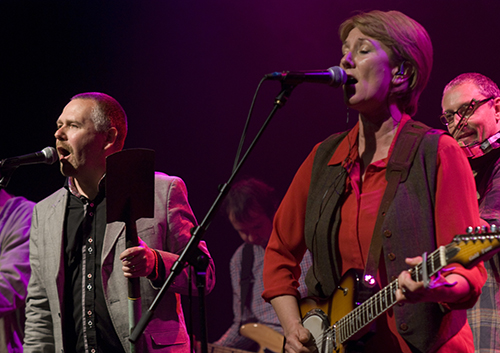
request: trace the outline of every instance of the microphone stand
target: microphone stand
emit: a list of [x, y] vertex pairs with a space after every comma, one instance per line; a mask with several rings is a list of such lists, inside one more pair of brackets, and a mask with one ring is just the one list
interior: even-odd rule
[[[134, 343], [144, 331], [161, 299], [170, 286], [176, 276], [180, 274], [186, 262], [194, 267], [199, 275], [205, 276], [205, 271], [208, 266], [208, 258], [198, 247], [199, 243], [210, 224], [220, 205], [230, 188], [235, 177], [267, 126], [278, 109], [284, 106], [296, 85], [282, 83], [281, 91], [275, 99], [274, 107], [239, 163], [233, 171], [228, 181], [219, 188], [219, 194], [200, 225], [191, 229], [192, 236], [180, 256], [172, 266], [170, 273], [162, 287], [148, 309], [143, 315], [130, 335], [129, 340]], [[202, 353], [208, 353], [206, 331], [206, 327], [204, 307], [204, 303], [200, 300], [202, 325], [200, 336]], [[200, 298], [204, 299], [204, 283], [199, 279], [197, 285], [200, 294]]]

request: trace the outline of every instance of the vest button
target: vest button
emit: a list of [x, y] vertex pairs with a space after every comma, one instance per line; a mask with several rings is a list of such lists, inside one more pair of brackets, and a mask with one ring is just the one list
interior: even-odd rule
[[403, 331], [407, 331], [408, 329], [408, 325], [406, 323], [402, 323], [401, 325], [400, 323], [400, 329]]
[[384, 231], [384, 235], [386, 238], [390, 238], [392, 236], [392, 232], [390, 230], [386, 230]]
[[390, 261], [394, 261], [396, 259], [396, 255], [394, 253], [390, 253], [389, 252], [388, 257]]

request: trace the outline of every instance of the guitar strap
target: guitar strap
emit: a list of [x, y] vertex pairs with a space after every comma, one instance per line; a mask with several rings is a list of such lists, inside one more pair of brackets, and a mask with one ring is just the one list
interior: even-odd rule
[[381, 230], [385, 217], [395, 195], [399, 184], [405, 181], [423, 136], [431, 129], [429, 127], [419, 122], [410, 119], [403, 127], [397, 139], [391, 156], [389, 160], [386, 172], [387, 185], [380, 205], [376, 222], [373, 233], [366, 265], [363, 275], [363, 279], [370, 286], [369, 279], [375, 279], [381, 254], [382, 244], [382, 237]]
[[242, 260], [240, 277], [241, 293], [241, 319], [243, 316], [245, 306], [250, 308], [251, 304], [252, 291], [253, 281], [253, 277], [252, 270], [254, 259], [253, 245], [251, 244], [245, 243], [242, 252]]

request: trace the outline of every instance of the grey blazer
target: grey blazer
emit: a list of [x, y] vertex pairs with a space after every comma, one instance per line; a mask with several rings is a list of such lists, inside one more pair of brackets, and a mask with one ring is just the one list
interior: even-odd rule
[[[34, 209], [32, 222], [30, 242], [30, 261], [32, 274], [28, 287], [24, 352], [63, 352], [64, 324], [61, 319], [64, 283], [63, 228], [68, 191], [62, 188], [37, 204]], [[142, 218], [137, 221], [138, 236], [152, 248], [159, 250], [168, 272], [173, 262], [182, 251], [190, 237], [190, 229], [197, 223], [188, 202], [186, 188], [182, 179], [157, 172], [155, 176], [155, 218]], [[184, 269], [174, 282], [162, 299], [136, 347], [136, 352], [189, 352], [189, 340], [185, 325], [179, 294], [188, 294], [188, 270]], [[123, 222], [107, 223], [102, 252], [102, 279], [107, 307], [115, 329], [126, 352], [130, 352], [128, 321], [127, 281], [121, 269], [120, 253], [125, 250], [125, 228]], [[149, 306], [159, 291], [147, 278], [140, 278], [143, 313]], [[206, 289], [209, 293], [215, 285], [215, 268], [211, 258], [206, 278]], [[200, 241], [199, 248], [208, 254], [205, 243]], [[196, 286], [192, 285], [193, 293], [197, 293]]]

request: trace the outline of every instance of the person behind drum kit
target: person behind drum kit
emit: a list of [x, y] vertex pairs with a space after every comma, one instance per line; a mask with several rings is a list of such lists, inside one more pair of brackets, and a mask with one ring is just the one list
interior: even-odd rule
[[[278, 347], [282, 346], [282, 335], [277, 333], [273, 334], [264, 327], [270, 328], [282, 333], [277, 316], [272, 307], [262, 299], [263, 284], [262, 277], [264, 252], [271, 234], [273, 218], [278, 204], [278, 200], [275, 190], [265, 183], [254, 178], [247, 178], [233, 183], [225, 199], [223, 206], [231, 224], [244, 242], [234, 253], [230, 262], [231, 280], [233, 292], [233, 323], [223, 335], [214, 345], [256, 351], [260, 348], [256, 343], [262, 345], [266, 342], [253, 341], [239, 333], [241, 325], [250, 322], [259, 324], [259, 329], [264, 336], [269, 331], [269, 336], [276, 337], [278, 341]], [[304, 274], [310, 266], [312, 261], [309, 252], [301, 263], [301, 269]], [[300, 287], [299, 291], [302, 296], [308, 295], [303, 274], [299, 280]]]
[[[342, 280], [350, 268], [364, 269], [370, 284], [376, 279], [381, 286], [396, 285], [380, 303], [391, 300], [398, 303], [387, 310], [370, 325], [370, 333], [356, 332], [356, 325], [362, 318], [354, 318], [346, 330], [355, 334], [351, 340], [341, 340], [337, 325], [324, 331], [327, 338], [331, 332], [337, 333], [334, 343], [359, 352], [474, 352], [472, 334], [466, 318], [466, 309], [474, 306], [487, 276], [483, 264], [467, 269], [458, 264], [447, 265], [427, 282], [411, 279], [423, 271], [411, 273], [407, 269], [420, 263], [422, 255], [450, 242], [456, 234], [464, 233], [467, 227], [480, 224], [472, 174], [466, 158], [452, 137], [410, 119], [416, 113], [419, 97], [428, 81], [432, 65], [432, 45], [426, 30], [416, 21], [397, 11], [372, 11], [355, 15], [341, 24], [339, 32], [342, 43], [341, 67], [347, 73], [347, 80], [343, 87], [345, 104], [359, 113], [358, 124], [349, 131], [333, 135], [317, 145], [298, 170], [275, 216], [272, 234], [265, 255], [263, 297], [272, 304], [278, 315], [286, 338], [285, 351], [291, 353], [312, 352], [310, 331], [303, 326], [295, 285], [300, 261], [307, 248], [313, 253], [313, 264], [306, 277], [309, 294], [326, 299], [336, 294], [341, 297], [350, 292]], [[345, 305], [332, 302], [332, 312], [345, 311]], [[374, 313], [364, 312], [363, 320]]]
[[[191, 237], [190, 230], [197, 223], [188, 202], [186, 186], [180, 178], [156, 172], [154, 178], [154, 218], [139, 218], [136, 223], [140, 246], [126, 248], [124, 222], [107, 223], [105, 185], [106, 157], [122, 149], [127, 132], [127, 117], [121, 105], [113, 98], [103, 93], [89, 92], [73, 96], [57, 120], [55, 136], [61, 172], [67, 178], [65, 186], [38, 203], [34, 208], [30, 239], [30, 261], [32, 274], [28, 287], [24, 352], [130, 352], [127, 288], [129, 278], [140, 278], [142, 308], [144, 312], [156, 297], [170, 270]], [[189, 294], [189, 286], [197, 293], [195, 284], [189, 282], [189, 268], [184, 268], [162, 299], [143, 334], [134, 347], [136, 352], [172, 352], [189, 353], [191, 349], [182, 311], [180, 294]], [[206, 273], [206, 291], [210, 292], [215, 284], [215, 269], [211, 258]], [[205, 242], [199, 242], [199, 248], [208, 255]]]
[[[478, 73], [464, 73], [453, 79], [445, 88], [443, 93], [441, 122], [445, 125], [452, 136], [456, 139], [468, 158], [475, 176], [480, 217], [490, 225], [500, 226], [500, 97], [500, 89], [490, 78]], [[482, 293], [474, 307], [468, 310], [468, 320], [472, 330], [476, 352], [500, 352], [500, 255], [496, 254], [490, 259], [484, 262], [488, 275], [486, 283], [482, 289]]]

